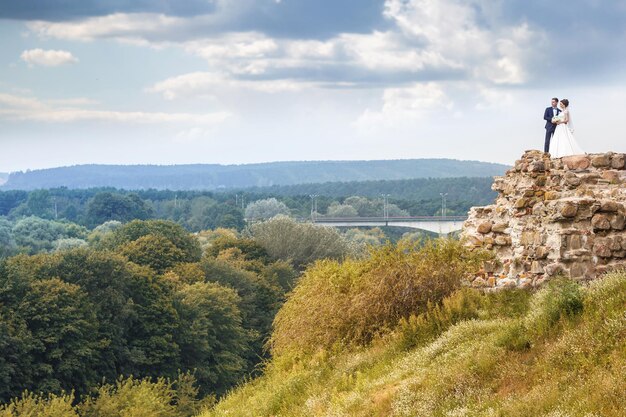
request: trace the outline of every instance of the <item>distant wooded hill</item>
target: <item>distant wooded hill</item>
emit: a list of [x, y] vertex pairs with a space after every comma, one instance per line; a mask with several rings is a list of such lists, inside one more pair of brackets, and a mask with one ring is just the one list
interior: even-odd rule
[[82, 165], [11, 173], [1, 189], [14, 189], [29, 190], [62, 187], [75, 188], [114, 187], [120, 189], [214, 190], [226, 188], [242, 188], [313, 183], [383, 180], [396, 180], [418, 178], [477, 177], [489, 177], [503, 174], [507, 166], [499, 164], [474, 161], [465, 161], [446, 159], [409, 159], [405, 160], [277, 162], [260, 164], [230, 165], [203, 164], [162, 166], [152, 165]]
[[7, 173], [0, 173], [0, 186], [1, 186], [7, 181], [9, 174]]

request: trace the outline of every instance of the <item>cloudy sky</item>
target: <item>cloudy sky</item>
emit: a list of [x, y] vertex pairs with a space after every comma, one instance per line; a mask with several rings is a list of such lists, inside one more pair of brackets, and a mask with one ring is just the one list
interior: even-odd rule
[[626, 151], [626, 132], [622, 126], [626, 101], [626, 1], [575, 0], [551, 2], [533, 0], [275, 0], [0, 0], [0, 172], [85, 163], [243, 163], [285, 160], [374, 159], [441, 157], [511, 163], [526, 149], [542, 148], [544, 135], [542, 115], [552, 96], [570, 98], [577, 139], [587, 152]]

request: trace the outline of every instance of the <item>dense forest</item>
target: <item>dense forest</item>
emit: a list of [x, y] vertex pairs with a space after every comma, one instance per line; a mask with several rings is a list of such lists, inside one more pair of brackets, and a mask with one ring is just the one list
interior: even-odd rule
[[521, 289], [487, 293], [465, 287], [465, 280], [494, 255], [466, 248], [460, 241], [400, 228], [335, 229], [304, 221], [308, 218], [370, 216], [441, 215], [441, 193], [446, 193], [448, 214], [463, 214], [473, 205], [490, 203], [494, 196], [486, 178], [446, 178], [291, 185], [226, 191], [121, 190], [112, 188], [15, 190], [0, 191], [0, 417], [107, 417], [111, 416], [178, 417], [341, 415], [407, 416], [412, 415], [619, 415], [625, 399], [620, 371], [626, 366], [623, 309], [626, 298], [626, 275], [617, 272], [589, 286], [559, 279], [534, 294]]
[[448, 179], [435, 179], [328, 183], [292, 186], [280, 186], [229, 192], [152, 190], [129, 191], [106, 188], [78, 189], [57, 188], [28, 191], [18, 190], [0, 191], [0, 215], [12, 221], [31, 216], [49, 220], [68, 221], [90, 228], [111, 220], [122, 221], [156, 218], [175, 221], [191, 231], [197, 231], [225, 227], [241, 230], [245, 226], [244, 217], [257, 217], [258, 206], [250, 206], [259, 201], [275, 199], [276, 203], [261, 217], [268, 218], [276, 214], [283, 214], [298, 218], [310, 217], [313, 207], [317, 207], [316, 215], [343, 216], [382, 216], [384, 209], [382, 194], [388, 195], [388, 211], [391, 215], [404, 216], [441, 215], [441, 193], [446, 193], [447, 215], [464, 215], [472, 206], [490, 204], [496, 195], [490, 188], [490, 178], [453, 178]]
[[[264, 346], [270, 334], [273, 318], [304, 267], [318, 259], [342, 259], [348, 256], [362, 256], [364, 246], [355, 244], [334, 229], [296, 222], [286, 217], [255, 224], [243, 235], [227, 229], [191, 234], [175, 223], [161, 220], [134, 220], [124, 224], [112, 220], [90, 231], [71, 223], [57, 223], [59, 230], [48, 230], [43, 219], [30, 217], [18, 222], [21, 244], [22, 254], [0, 257], [0, 402], [6, 402], [25, 391], [51, 393], [73, 392], [77, 396], [87, 395], [104, 381], [115, 382], [119, 376], [139, 378], [193, 379], [198, 397], [219, 396], [246, 377], [254, 376], [267, 354]], [[68, 236], [60, 242], [52, 235], [56, 231]]]
[[125, 224], [111, 224], [94, 231], [87, 247], [11, 257], [0, 261], [0, 417], [84, 417], [139, 416], [143, 417], [296, 416], [311, 415], [382, 416], [497, 415], [518, 416], [621, 415], [626, 399], [623, 388], [626, 275], [614, 272], [588, 286], [559, 278], [537, 292], [516, 289], [487, 293], [462, 286], [465, 275], [475, 272], [490, 253], [470, 251], [457, 240], [412, 241], [408, 239], [358, 252], [336, 230], [279, 217], [255, 224], [243, 235], [224, 229], [191, 235], [174, 223], [160, 220], [135, 220]]
[[11, 173], [1, 189], [15, 189], [30, 190], [63, 187], [74, 188], [87, 188], [110, 187], [134, 190], [144, 189], [195, 190], [213, 190], [225, 188], [238, 188], [345, 181], [390, 180], [418, 178], [487, 177], [503, 174], [507, 167], [500, 164], [472, 161], [463, 161], [447, 159], [415, 159], [407, 160], [279, 162], [241, 165], [210, 165], [206, 164], [162, 166], [148, 165], [82, 165]]

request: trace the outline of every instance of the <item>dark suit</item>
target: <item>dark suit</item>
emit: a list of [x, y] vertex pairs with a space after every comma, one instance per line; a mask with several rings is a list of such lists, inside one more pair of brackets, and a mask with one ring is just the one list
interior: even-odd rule
[[[546, 120], [546, 124], [545, 127], [546, 131], [544, 147], [544, 152], [549, 152], [550, 142], [557, 126], [550, 121], [554, 116], [553, 107], [547, 107], [544, 112], [544, 120]], [[560, 114], [560, 109], [556, 108], [556, 115]]]

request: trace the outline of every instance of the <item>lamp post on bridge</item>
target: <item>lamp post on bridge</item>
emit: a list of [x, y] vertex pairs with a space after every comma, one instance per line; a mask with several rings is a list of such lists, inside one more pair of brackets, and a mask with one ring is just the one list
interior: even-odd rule
[[318, 195], [313, 194], [308, 196], [312, 199], [311, 204], [311, 220], [314, 224], [315, 223], [317, 211], [317, 199]]
[[448, 193], [440, 193], [440, 195], [442, 199], [441, 218], [446, 217], [446, 195], [447, 197]]
[[381, 194], [381, 195], [383, 198], [383, 217], [386, 221], [388, 218], [388, 197], [391, 195], [389, 194]]

